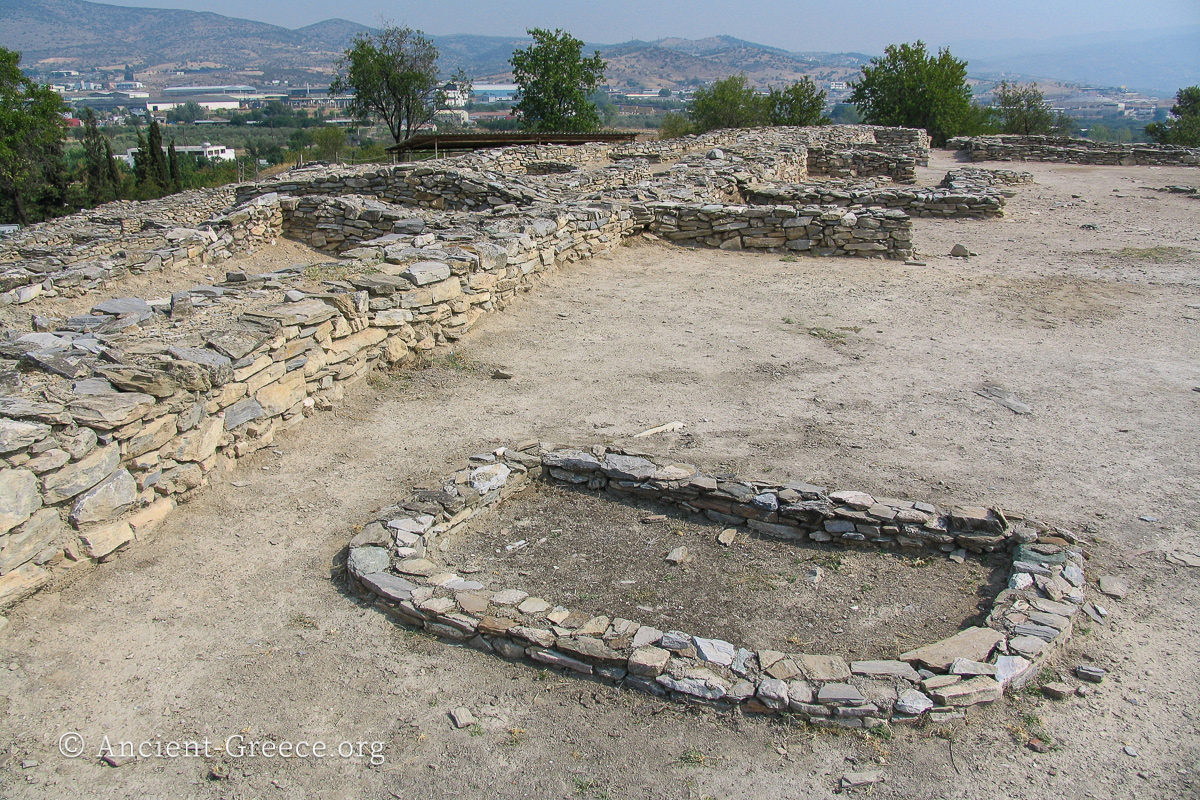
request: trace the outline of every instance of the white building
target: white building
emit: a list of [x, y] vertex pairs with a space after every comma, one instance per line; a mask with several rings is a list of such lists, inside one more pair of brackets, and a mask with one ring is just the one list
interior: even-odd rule
[[474, 84], [472, 92], [474, 97], [480, 102], [489, 103], [515, 101], [519, 87], [515, 84]]
[[242, 99], [226, 95], [197, 95], [188, 97], [157, 98], [146, 101], [146, 109], [151, 112], [165, 113], [192, 102], [207, 110], [236, 110], [242, 107]]
[[[221, 145], [205, 142], [199, 146], [176, 146], [176, 153], [181, 154], [189, 154], [195, 156], [202, 156], [211, 161], [228, 161], [235, 160], [236, 154], [234, 149]], [[115, 156], [127, 164], [130, 168], [134, 167], [134, 155], [139, 152], [139, 148], [130, 148], [125, 155]]]

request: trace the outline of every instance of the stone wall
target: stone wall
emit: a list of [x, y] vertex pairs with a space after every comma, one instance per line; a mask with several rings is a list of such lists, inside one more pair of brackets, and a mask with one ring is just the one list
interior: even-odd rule
[[[307, 294], [295, 286], [301, 276], [291, 269], [260, 275], [230, 272], [224, 285], [178, 292], [163, 306], [132, 298], [100, 302], [84, 317], [43, 320], [43, 330], [0, 341], [0, 379], [7, 388], [0, 405], [0, 608], [46, 585], [55, 570], [93, 563], [151, 532], [177, 502], [235, 465], [236, 460], [270, 443], [275, 432], [339, 401], [347, 383], [362, 380], [376, 363], [405, 363], [463, 335], [486, 312], [502, 307], [540, 272], [614, 247], [635, 226], [629, 210], [574, 207], [543, 211], [541, 217], [494, 220], [489, 233], [465, 237], [451, 229], [361, 250], [364, 261], [341, 262], [334, 293]], [[251, 208], [278, 208], [279, 198], [260, 198]]]
[[971, 161], [1038, 161], [1098, 165], [1121, 165], [1200, 166], [1200, 148], [1151, 144], [1124, 144], [1092, 141], [1067, 137], [1000, 135], [975, 137], [955, 137], [947, 143], [948, 148], [963, 151]]
[[911, 220], [903, 211], [872, 208], [847, 208], [835, 206], [805, 206], [777, 205], [771, 206], [695, 205], [658, 203], [634, 208], [635, 219], [645, 219], [649, 230], [676, 244], [689, 244], [726, 249], [765, 249], [819, 256], [841, 255], [879, 257], [902, 260], [912, 256]]
[[[156, 226], [125, 233], [121, 225], [102, 226], [66, 218], [55, 222], [53, 237], [70, 239], [75, 231], [85, 238], [86, 244], [40, 244], [36, 250], [28, 242], [18, 245], [28, 257], [0, 264], [0, 305], [27, 303], [38, 297], [72, 296], [132, 273], [168, 271], [192, 263], [218, 262], [273, 242], [281, 232], [282, 216], [276, 196], [268, 196], [243, 205], [229, 212], [207, 217], [199, 229]], [[212, 203], [204, 203], [200, 206], [207, 212]], [[49, 232], [35, 230], [34, 237]], [[187, 203], [187, 197], [180, 197], [179, 203]], [[148, 219], [135, 216], [121, 219]]]
[[[512, 660], [521, 660], [684, 702], [717, 703], [759, 713], [790, 713], [817, 727], [873, 728], [892, 723], [918, 724], [960, 718], [964, 707], [999, 700], [1007, 689], [1018, 690], [1036, 675], [1041, 663], [1069, 638], [1078, 615], [1100, 613], [1086, 602], [1083, 552], [1071, 534], [1009, 519], [998, 508], [938, 506], [804, 484], [780, 485], [705, 474], [690, 464], [658, 462], [615, 446], [598, 445], [588, 449], [558, 449], [531, 441], [479, 456], [440, 483], [400, 499], [350, 540], [347, 562], [352, 588], [399, 623]], [[873, 547], [912, 553], [945, 552], [961, 560], [971, 553], [1006, 552], [1011, 564], [1008, 587], [996, 597], [985, 623], [889, 659], [848, 663], [837, 655], [754, 650], [698, 633], [659, 629], [598, 611], [566, 608], [551, 598], [533, 597], [517, 586], [495, 586], [486, 572], [460, 577], [439, 556], [453, 539], [487, 524], [496, 507], [537, 479], [664, 505], [669, 512], [703, 517], [727, 527], [719, 540], [730, 547], [741, 528], [758, 537], [848, 547]], [[685, 546], [667, 555], [667, 561], [687, 559]], [[1094, 670], [1086, 679], [1101, 680], [1104, 672]]]
[[1032, 174], [1003, 170], [994, 170], [966, 167], [949, 171], [938, 188], [892, 186], [880, 180], [860, 182], [828, 182], [784, 185], [772, 184], [746, 186], [741, 190], [746, 202], [756, 205], [807, 205], [820, 204], [846, 207], [861, 206], [900, 209], [911, 216], [981, 218], [1002, 216], [1006, 197], [1013, 193], [1001, 187], [1032, 183]]

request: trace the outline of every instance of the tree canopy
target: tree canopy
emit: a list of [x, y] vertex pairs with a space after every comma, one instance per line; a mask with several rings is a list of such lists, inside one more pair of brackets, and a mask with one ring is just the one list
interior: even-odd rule
[[725, 128], [745, 128], [761, 126], [806, 126], [827, 124], [830, 120], [823, 115], [826, 93], [818, 90], [812, 80], [806, 77], [782, 89], [772, 87], [765, 93], [760, 93], [753, 88], [744, 75], [732, 75], [696, 91], [688, 117], [671, 113], [665, 121], [659, 134], [664, 138]]
[[584, 133], [599, 130], [602, 124], [600, 113], [588, 97], [603, 80], [606, 63], [597, 52], [591, 57], [583, 58], [583, 42], [560, 29], [551, 31], [534, 27], [526, 32], [535, 39], [529, 47], [514, 51], [510, 60], [521, 97], [516, 107], [525, 129], [536, 132]]
[[996, 91], [996, 101], [993, 111], [1001, 133], [1027, 135], [1069, 135], [1073, 126], [1073, 120], [1060, 112], [1055, 112], [1045, 100], [1043, 94], [1036, 85], [1022, 86], [1002, 81]]
[[1162, 122], [1151, 123], [1146, 126], [1146, 133], [1153, 141], [1163, 144], [1169, 144], [1193, 147], [1200, 147], [1200, 85], [1179, 89], [1176, 95], [1176, 103], [1171, 110], [1172, 118]]
[[914, 44], [888, 45], [884, 56], [872, 59], [871, 63], [862, 68], [862, 78], [852, 83], [851, 102], [855, 104], [868, 124], [923, 128], [928, 132], [936, 146], [943, 146], [948, 138], [973, 131], [979, 120], [979, 113], [972, 104], [972, 92], [966, 81], [966, 62], [953, 57], [947, 48], [940, 50], [936, 56], [929, 55], [922, 40]]
[[376, 115], [382, 120], [396, 143], [413, 135], [417, 129], [431, 120], [437, 108], [445, 99], [438, 80], [438, 50], [432, 42], [418, 31], [387, 24], [375, 34], [359, 33], [338, 62], [338, 73], [329, 87], [331, 95], [354, 90], [355, 98], [348, 108], [350, 114], [360, 119]]
[[62, 150], [65, 106], [60, 96], [48, 87], [38, 85], [19, 71], [20, 53], [0, 47], [0, 218], [15, 219], [24, 225], [62, 211], [68, 182]]

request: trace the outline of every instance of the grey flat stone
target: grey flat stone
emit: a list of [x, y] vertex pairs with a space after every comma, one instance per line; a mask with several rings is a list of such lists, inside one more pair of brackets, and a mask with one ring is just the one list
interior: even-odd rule
[[2, 469], [0, 473], [0, 534], [5, 533], [29, 519], [42, 505], [42, 499], [38, 490], [39, 482], [35, 474], [28, 469]]
[[914, 689], [910, 689], [902, 694], [898, 698], [894, 707], [896, 711], [903, 714], [916, 715], [922, 714], [930, 709], [934, 707], [934, 701], [929, 697], [923, 693]]
[[725, 666], [732, 665], [736, 652], [734, 646], [728, 642], [721, 640], [693, 637], [693, 642], [696, 647], [699, 657], [703, 660]]
[[88, 523], [107, 521], [117, 516], [137, 500], [138, 492], [136, 481], [126, 469], [119, 469], [95, 486], [80, 495], [74, 503], [69, 519], [76, 526]]
[[592, 471], [600, 469], [600, 462], [590, 454], [579, 450], [567, 449], [542, 454], [542, 462], [546, 467], [558, 468], [575, 472]]
[[444, 263], [431, 261], [421, 261], [408, 266], [399, 276], [418, 286], [422, 286], [448, 279], [451, 275], [450, 266]]
[[412, 599], [412, 590], [417, 588], [415, 584], [405, 579], [387, 572], [378, 572], [360, 576], [360, 581], [379, 595], [397, 602]]
[[381, 547], [368, 546], [351, 549], [349, 556], [347, 566], [350, 572], [357, 577], [382, 572], [389, 567], [391, 560], [388, 550]]
[[851, 685], [843, 683], [828, 683], [820, 688], [817, 695], [817, 702], [824, 705], [843, 706], [857, 706], [865, 704], [867, 700], [858, 689]]
[[653, 476], [658, 469], [657, 465], [646, 459], [638, 457], [615, 454], [607, 454], [601, 468], [608, 477], [620, 480], [631, 480], [636, 481], [645, 480]]
[[906, 662], [891, 660], [878, 660], [874, 661], [858, 661], [850, 663], [850, 669], [853, 674], [875, 677], [887, 677], [900, 678], [914, 682], [919, 681], [919, 676], [915, 669]]

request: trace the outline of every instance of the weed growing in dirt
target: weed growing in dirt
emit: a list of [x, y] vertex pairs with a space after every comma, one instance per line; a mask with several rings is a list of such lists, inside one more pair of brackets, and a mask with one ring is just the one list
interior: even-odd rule
[[507, 732], [509, 737], [502, 742], [513, 747], [524, 743], [527, 739], [527, 730], [520, 728], [510, 728]]
[[706, 757], [700, 750], [693, 748], [689, 748], [682, 752], [679, 758], [680, 763], [691, 765], [704, 765]]
[[813, 559], [817, 564], [823, 568], [832, 572], [839, 572], [843, 565], [843, 555], [840, 553], [831, 553], [819, 556]]
[[479, 723], [473, 723], [468, 730], [470, 736], [479, 736], [483, 735], [484, 731]]
[[810, 327], [805, 330], [809, 335], [822, 340], [837, 343], [846, 341], [846, 334], [839, 331], [821, 327]]
[[490, 374], [490, 369], [485, 365], [458, 351], [452, 351], [443, 355], [437, 355], [430, 357], [423, 357], [416, 366], [417, 369], [424, 369], [439, 368], [461, 373], [475, 375]]
[[315, 619], [301, 612], [297, 612], [292, 615], [288, 623], [288, 627], [296, 629], [317, 629], [319, 626]]
[[577, 794], [594, 798], [597, 800], [605, 800], [609, 797], [609, 793], [605, 790], [598, 788], [598, 784], [596, 780], [585, 776], [573, 776], [573, 780]]
[[1157, 246], [1148, 248], [1137, 248], [1129, 247], [1123, 248], [1115, 253], [1120, 257], [1134, 260], [1145, 261], [1153, 263], [1171, 263], [1183, 260], [1192, 253], [1185, 248], [1166, 246]]

